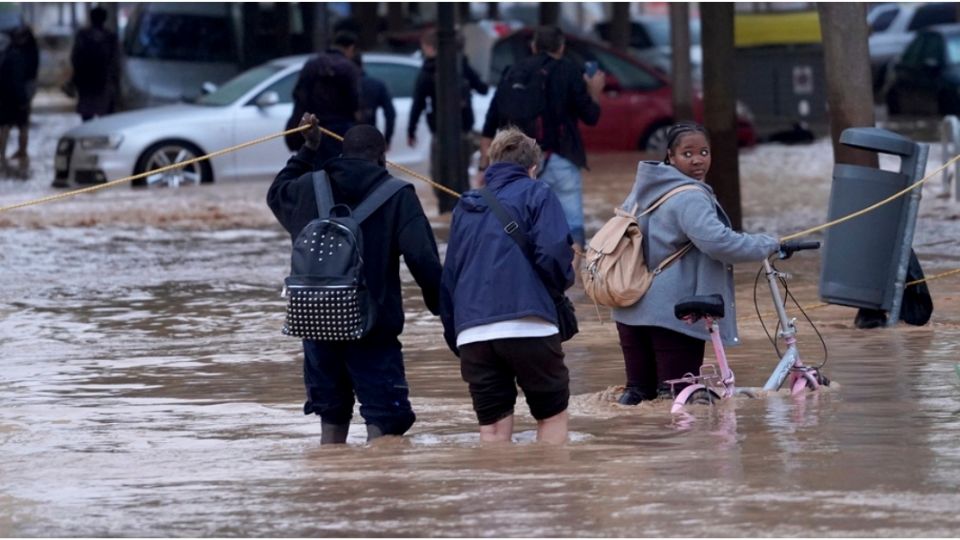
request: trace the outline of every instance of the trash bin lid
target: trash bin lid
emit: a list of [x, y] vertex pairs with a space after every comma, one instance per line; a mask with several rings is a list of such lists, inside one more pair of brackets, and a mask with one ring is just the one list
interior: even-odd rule
[[839, 140], [844, 145], [865, 150], [902, 156], [913, 156], [917, 149], [917, 144], [911, 140], [901, 135], [884, 129], [873, 127], [864, 127], [860, 128], [849, 128], [843, 131]]

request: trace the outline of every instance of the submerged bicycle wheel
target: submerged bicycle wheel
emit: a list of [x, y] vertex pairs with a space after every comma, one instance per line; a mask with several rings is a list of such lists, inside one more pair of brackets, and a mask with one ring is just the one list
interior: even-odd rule
[[686, 401], [686, 405], [711, 405], [720, 400], [720, 396], [711, 390], [704, 388], [702, 388], [692, 392]]

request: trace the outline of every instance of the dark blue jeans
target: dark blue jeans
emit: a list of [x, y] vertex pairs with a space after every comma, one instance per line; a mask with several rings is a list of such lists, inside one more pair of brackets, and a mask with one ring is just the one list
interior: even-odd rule
[[409, 389], [406, 380], [400, 341], [395, 337], [389, 338], [379, 337], [350, 342], [327, 342], [311, 340], [303, 340], [305, 356], [304, 377], [307, 398], [304, 408], [304, 414], [318, 414], [324, 423], [347, 424], [352, 418], [355, 394], [360, 403], [360, 413], [366, 423], [376, 425], [384, 434], [403, 435], [416, 420], [409, 399]]

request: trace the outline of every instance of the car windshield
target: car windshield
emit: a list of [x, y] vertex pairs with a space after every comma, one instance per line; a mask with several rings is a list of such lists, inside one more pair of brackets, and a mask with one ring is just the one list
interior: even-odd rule
[[[662, 47], [671, 47], [670, 36], [670, 25], [668, 19], [649, 20], [645, 26], [651, 40], [655, 46]], [[691, 45], [700, 45], [700, 20], [690, 20], [690, 39]]]
[[281, 67], [272, 65], [263, 65], [251, 69], [233, 78], [211, 93], [200, 97], [196, 102], [200, 105], [213, 106], [225, 106], [232, 103], [261, 83], [281, 70]]
[[955, 65], [960, 64], [960, 35], [956, 35], [952, 36], [948, 36], [946, 40], [946, 63], [949, 65]]
[[145, 12], [127, 41], [125, 54], [132, 57], [166, 60], [204, 62], [228, 62], [235, 61], [234, 39], [230, 19], [224, 16], [213, 16], [198, 14], [158, 12]]

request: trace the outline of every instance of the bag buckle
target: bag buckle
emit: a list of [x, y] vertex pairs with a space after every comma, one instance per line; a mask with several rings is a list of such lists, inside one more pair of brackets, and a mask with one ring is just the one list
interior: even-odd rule
[[512, 221], [506, 225], [503, 229], [507, 234], [511, 234], [520, 228], [516, 221]]

